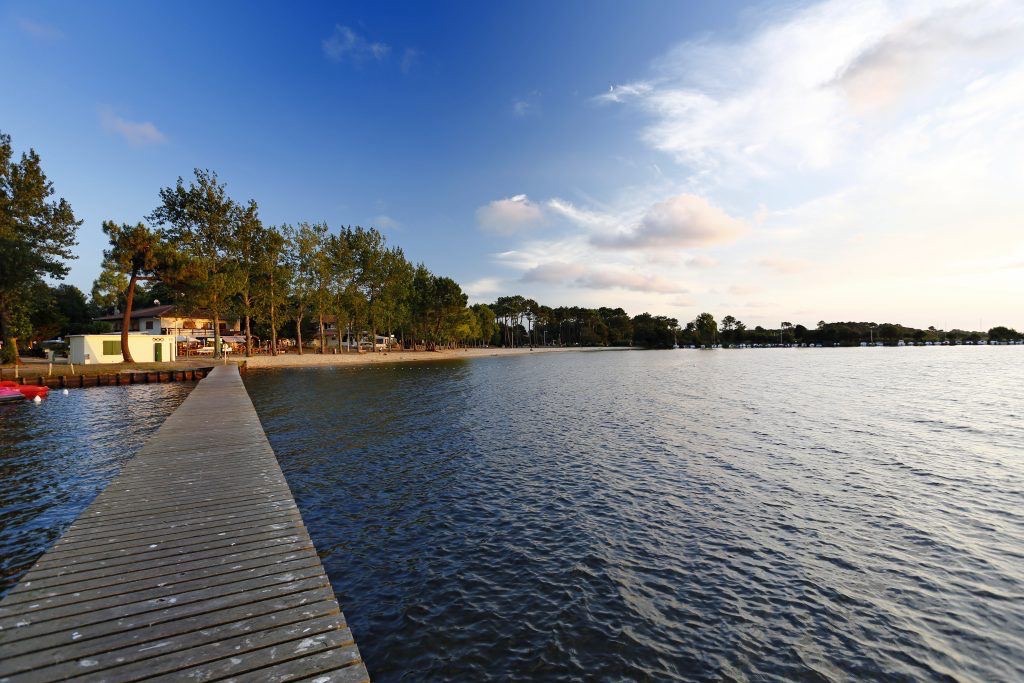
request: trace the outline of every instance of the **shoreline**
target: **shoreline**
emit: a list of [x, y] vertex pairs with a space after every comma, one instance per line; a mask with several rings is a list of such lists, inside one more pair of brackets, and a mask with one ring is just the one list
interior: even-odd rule
[[528, 347], [512, 348], [490, 347], [492, 348], [469, 348], [435, 351], [396, 351], [382, 352], [322, 354], [314, 353], [252, 356], [248, 358], [242, 357], [228, 360], [245, 364], [245, 370], [269, 368], [357, 365], [448, 360], [502, 356], [590, 351], [616, 351], [633, 350], [629, 347], [540, 347], [532, 349]]

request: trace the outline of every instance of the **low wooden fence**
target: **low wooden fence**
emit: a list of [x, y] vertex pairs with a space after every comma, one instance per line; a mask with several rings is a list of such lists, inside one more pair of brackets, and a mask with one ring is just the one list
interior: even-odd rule
[[181, 370], [165, 370], [125, 371], [111, 374], [42, 376], [31, 378], [19, 377], [16, 381], [23, 385], [30, 385], [47, 386], [51, 388], [79, 388], [99, 386], [111, 386], [181, 381], [196, 381], [205, 377], [212, 371], [213, 367], [204, 367]]

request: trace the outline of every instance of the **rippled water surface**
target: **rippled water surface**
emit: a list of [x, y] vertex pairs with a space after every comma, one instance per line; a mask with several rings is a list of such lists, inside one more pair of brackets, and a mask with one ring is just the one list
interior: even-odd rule
[[360, 368], [269, 371], [249, 374], [246, 381], [372, 673], [377, 680], [667, 680], [1024, 680], [1024, 347], [566, 353]]
[[90, 503], [171, 412], [184, 400], [194, 383], [161, 384], [72, 389], [66, 397], [54, 389], [42, 403], [0, 404], [0, 597], [4, 594]]

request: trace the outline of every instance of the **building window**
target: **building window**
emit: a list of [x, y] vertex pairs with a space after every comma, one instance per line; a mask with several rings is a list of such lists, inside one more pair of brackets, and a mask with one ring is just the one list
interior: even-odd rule
[[105, 340], [102, 342], [103, 346], [103, 355], [106, 356], [122, 355], [121, 340]]
[[148, 330], [152, 330], [154, 325], [154, 324], [152, 320], [148, 320], [147, 322], [146, 320], [146, 329]]

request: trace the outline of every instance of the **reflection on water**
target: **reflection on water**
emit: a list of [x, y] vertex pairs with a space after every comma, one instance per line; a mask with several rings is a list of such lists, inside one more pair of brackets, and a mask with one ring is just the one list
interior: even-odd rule
[[82, 389], [70, 389], [67, 396], [54, 389], [40, 405], [29, 402], [0, 405], [0, 574], [0, 595], [4, 594], [86, 507], [188, 394], [194, 383], [167, 383]]
[[245, 379], [375, 680], [697, 679], [722, 680], [1024, 679], [1024, 348], [987, 349], [859, 349], [576, 353], [457, 362], [252, 373]]

